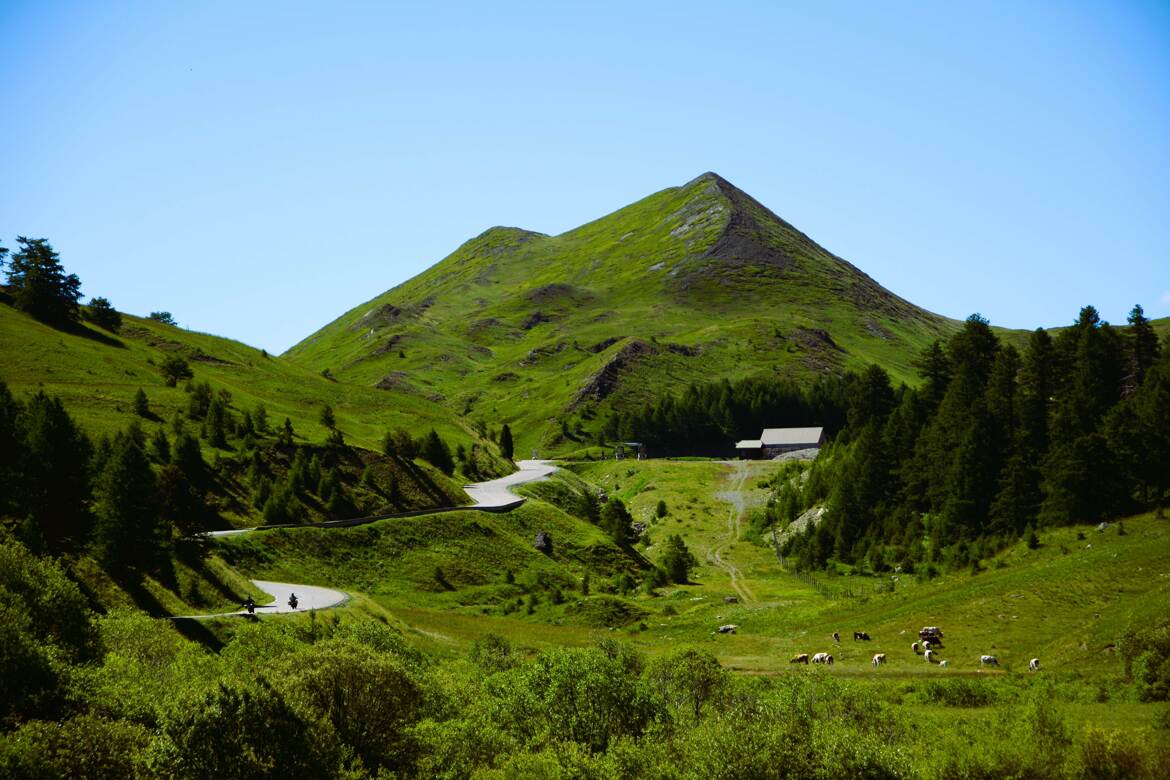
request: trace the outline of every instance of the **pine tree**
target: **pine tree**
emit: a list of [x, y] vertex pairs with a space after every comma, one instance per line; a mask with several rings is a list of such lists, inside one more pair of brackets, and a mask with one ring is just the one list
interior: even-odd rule
[[20, 509], [32, 520], [26, 527], [40, 536], [40, 540], [29, 540], [30, 546], [36, 541], [41, 541], [48, 550], [58, 552], [85, 542], [89, 534], [91, 519], [86, 507], [90, 494], [90, 478], [89, 463], [93, 448], [89, 440], [68, 414], [58, 398], [50, 398], [39, 390], [25, 404], [18, 423], [24, 437]]
[[150, 454], [153, 460], [161, 464], [169, 463], [171, 458], [171, 450], [169, 441], [164, 430], [160, 427], [155, 429], [150, 441]]
[[585, 487], [581, 491], [578, 503], [578, 515], [588, 521], [595, 524], [599, 523], [601, 515], [601, 505], [597, 495], [591, 487]]
[[286, 416], [281, 431], [278, 437], [278, 442], [286, 447], [293, 445], [294, 435], [294, 430], [290, 419]]
[[210, 445], [217, 448], [227, 448], [227, 430], [229, 422], [229, 414], [222, 400], [217, 396], [210, 401], [204, 422], [206, 437]]
[[512, 434], [509, 426], [505, 423], [502, 427], [500, 432], [499, 443], [501, 454], [505, 459], [509, 460], [513, 459], [514, 449]]
[[95, 483], [94, 498], [94, 513], [96, 517], [94, 546], [98, 556], [107, 567], [120, 572], [134, 571], [143, 572], [155, 570], [168, 554], [170, 541], [169, 527], [161, 518], [156, 479], [145, 454], [132, 436], [120, 433], [113, 441], [111, 453]]
[[633, 539], [632, 518], [621, 499], [614, 497], [609, 499], [603, 507], [600, 514], [600, 527], [610, 535], [614, 542], [620, 545], [628, 545]]
[[[14, 398], [4, 382], [0, 379], [0, 516], [19, 515], [25, 513], [17, 508], [23, 506], [22, 469], [27, 459], [21, 422], [23, 405]], [[4, 254], [0, 252], [0, 260]]]
[[256, 432], [262, 435], [268, 433], [268, 419], [266, 407], [262, 403], [258, 403], [253, 413], [253, 418]]
[[181, 535], [188, 536], [207, 530], [207, 526], [204, 520], [206, 513], [195, 487], [181, 468], [173, 462], [163, 466], [159, 471], [157, 479], [159, 510], [161, 517], [175, 526]]
[[1123, 395], [1127, 396], [1135, 392], [1144, 380], [1146, 373], [1157, 360], [1160, 353], [1160, 344], [1153, 328], [1140, 305], [1135, 305], [1128, 316], [1129, 331], [1127, 335], [1127, 368], [1124, 383]]
[[132, 409], [135, 414], [141, 417], [150, 417], [149, 402], [147, 396], [143, 389], [139, 388], [135, 394], [132, 404]]
[[177, 436], [172, 451], [172, 461], [196, 488], [203, 488], [207, 482], [206, 465], [198, 441], [191, 435], [185, 432]]
[[440, 438], [435, 430], [431, 429], [425, 438], [421, 451], [421, 456], [430, 463], [448, 476], [454, 473], [454, 463], [449, 449], [446, 443]]
[[46, 239], [34, 239], [18, 236], [19, 250], [11, 255], [6, 273], [13, 301], [17, 308], [46, 323], [60, 325], [77, 322], [79, 317], [80, 281], [75, 274], [65, 274], [58, 256]]
[[331, 406], [325, 403], [322, 408], [320, 414], [320, 423], [329, 430], [335, 428], [336, 422], [333, 410]]
[[925, 381], [922, 391], [924, 400], [930, 411], [936, 409], [941, 401], [951, 378], [951, 372], [950, 361], [941, 341], [936, 340], [921, 354], [916, 364]]
[[698, 563], [696, 558], [689, 550], [680, 536], [676, 534], [669, 536], [664, 545], [664, 551], [660, 559], [661, 566], [670, 581], [679, 584], [685, 584], [689, 579], [689, 573]]

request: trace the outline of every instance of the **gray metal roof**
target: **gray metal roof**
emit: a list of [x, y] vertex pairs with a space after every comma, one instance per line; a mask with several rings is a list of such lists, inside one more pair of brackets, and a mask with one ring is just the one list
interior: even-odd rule
[[823, 431], [823, 427], [808, 427], [804, 428], [776, 428], [764, 429], [761, 435], [762, 446], [808, 445], [814, 446], [819, 442]]

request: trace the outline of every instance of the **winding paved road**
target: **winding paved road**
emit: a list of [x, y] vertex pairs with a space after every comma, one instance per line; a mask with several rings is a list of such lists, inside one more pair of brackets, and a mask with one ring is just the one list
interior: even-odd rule
[[[301, 612], [338, 606], [350, 598], [347, 594], [341, 591], [315, 586], [256, 580], [251, 580], [253, 585], [272, 596], [276, 599], [272, 604], [255, 606], [256, 614]], [[206, 619], [249, 614], [242, 609], [237, 611], [211, 614], [174, 616], [170, 619]], [[288, 604], [290, 596], [294, 593], [297, 597], [297, 608], [293, 608]]]
[[[326, 521], [312, 527], [350, 527], [366, 522], [432, 513], [462, 510], [505, 511], [521, 506], [526, 499], [510, 492], [511, 487], [543, 479], [555, 471], [557, 467], [549, 460], [522, 460], [516, 462], [519, 471], [497, 479], [465, 485], [464, 490], [474, 503], [467, 505], [443, 507], [381, 515], [349, 521]], [[262, 526], [254, 528], [243, 528], [206, 532], [205, 536], [218, 537], [242, 534], [267, 529]], [[275, 527], [301, 527], [292, 525]]]
[[544, 479], [555, 471], [557, 467], [551, 461], [541, 460], [517, 460], [518, 471], [500, 478], [484, 482], [465, 485], [464, 490], [474, 503], [467, 507], [458, 507], [498, 511], [514, 508], [527, 500], [510, 492], [510, 487]]
[[[452, 511], [466, 509], [489, 511], [506, 511], [521, 505], [527, 500], [510, 492], [512, 487], [546, 478], [558, 468], [551, 461], [535, 460], [517, 461], [518, 471], [498, 479], [465, 485], [465, 493], [474, 500], [471, 505], [441, 508], [404, 514], [409, 515], [423, 514], [427, 511]], [[252, 580], [253, 585], [274, 597], [273, 604], [255, 607], [257, 614], [301, 612], [338, 606], [348, 600], [349, 596], [344, 592], [311, 585]], [[175, 616], [171, 619], [204, 619], [249, 614], [244, 610], [231, 612], [202, 615]], [[212, 532], [207, 536], [218, 537], [251, 532], [259, 529], [246, 528]], [[298, 602], [296, 609], [289, 606], [289, 598], [295, 592]], [[394, 515], [369, 519], [388, 519]]]

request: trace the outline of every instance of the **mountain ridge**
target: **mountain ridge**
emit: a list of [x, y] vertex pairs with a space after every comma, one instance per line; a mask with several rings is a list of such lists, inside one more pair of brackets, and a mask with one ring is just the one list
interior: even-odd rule
[[667, 188], [556, 236], [516, 227], [495, 226], [468, 240], [429, 269], [339, 316], [284, 353], [288, 359], [356, 383], [408, 389], [489, 424], [494, 420], [520, 423], [522, 443], [536, 447], [560, 446], [566, 427], [588, 434], [598, 413], [644, 403], [682, 383], [777, 373], [799, 379], [879, 361], [899, 379], [916, 381], [913, 359], [928, 343], [952, 331], [958, 323], [918, 307], [890, 292], [851, 263], [831, 253], [720, 175], [709, 171], [678, 187]]

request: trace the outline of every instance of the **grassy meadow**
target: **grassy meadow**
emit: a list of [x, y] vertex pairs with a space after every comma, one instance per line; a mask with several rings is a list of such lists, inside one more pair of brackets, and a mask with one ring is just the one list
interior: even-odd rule
[[[214, 390], [230, 391], [234, 409], [252, 411], [258, 403], [265, 406], [271, 428], [277, 428], [287, 416], [293, 423], [297, 442], [322, 442], [329, 432], [319, 419], [323, 405], [330, 404], [348, 443], [379, 451], [385, 431], [400, 426], [420, 435], [432, 427], [453, 442], [471, 442], [475, 434], [442, 407], [415, 395], [357, 385], [339, 383], [289, 361], [226, 338], [199, 333], [126, 314], [120, 332], [113, 334], [86, 323], [69, 330], [54, 329], [6, 305], [0, 305], [0, 353], [5, 356], [0, 375], [17, 397], [40, 389], [60, 397], [71, 415], [92, 434], [113, 434], [135, 420], [145, 428], [168, 423], [176, 412], [187, 410], [188, 396], [181, 384], [167, 388], [157, 366], [165, 356], [176, 354], [186, 358], [198, 382], [208, 381]], [[153, 418], [140, 418], [132, 410], [132, 401], [139, 387], [146, 392]]]
[[[699, 561], [688, 583], [647, 593], [609, 594], [605, 597], [628, 604], [630, 612], [615, 612], [612, 629], [649, 654], [666, 652], [681, 643], [702, 642], [728, 667], [750, 674], [789, 673], [794, 653], [833, 652], [835, 674], [916, 679], [975, 674], [985, 677], [1023, 674], [1029, 659], [1038, 656], [1050, 675], [1089, 675], [1105, 683], [1119, 673], [1114, 643], [1127, 628], [1162, 617], [1170, 600], [1170, 525], [1151, 516], [1133, 517], [1102, 532], [1088, 526], [1044, 530], [1034, 551], [1022, 543], [983, 563], [982, 572], [948, 574], [925, 582], [912, 576], [821, 576], [822, 589], [782, 568], [770, 546], [743, 540], [745, 512], [729, 499], [737, 492], [745, 509], [764, 501], [772, 463], [669, 462], [652, 460], [571, 464], [563, 481], [583, 479], [626, 501], [636, 521], [648, 522], [651, 542], [678, 533]], [[220, 543], [223, 557], [249, 576], [347, 588], [361, 592], [423, 631], [443, 633], [459, 644], [491, 631], [523, 644], [584, 643], [610, 628], [574, 606], [603, 594], [623, 571], [635, 571], [640, 557], [656, 561], [656, 545], [635, 544], [632, 554], [623, 554], [596, 527], [535, 498], [519, 509], [503, 514], [464, 512], [385, 521], [355, 529], [295, 529], [231, 538]], [[919, 627], [938, 624], [946, 633], [946, 670], [928, 664], [909, 650]], [[533, 550], [532, 539], [540, 529], [550, 532], [555, 543], [551, 557]], [[979, 670], [979, 655], [995, 654], [1002, 664], [1000, 670]], [[874, 672], [868, 662], [876, 652], [886, 652], [889, 664]], [[559, 589], [565, 600], [555, 604], [541, 582]], [[739, 626], [735, 634], [719, 635], [714, 630], [727, 622]], [[591, 596], [581, 594], [581, 580], [588, 571], [592, 580]], [[867, 631], [872, 642], [852, 642], [853, 630]], [[858, 596], [833, 598], [823, 595], [848, 588]], [[659, 500], [668, 505], [665, 518], [652, 516]], [[526, 610], [531, 592], [538, 596], [531, 615]], [[835, 630], [843, 637], [839, 647], [830, 638]], [[504, 582], [509, 570], [517, 582]]]

